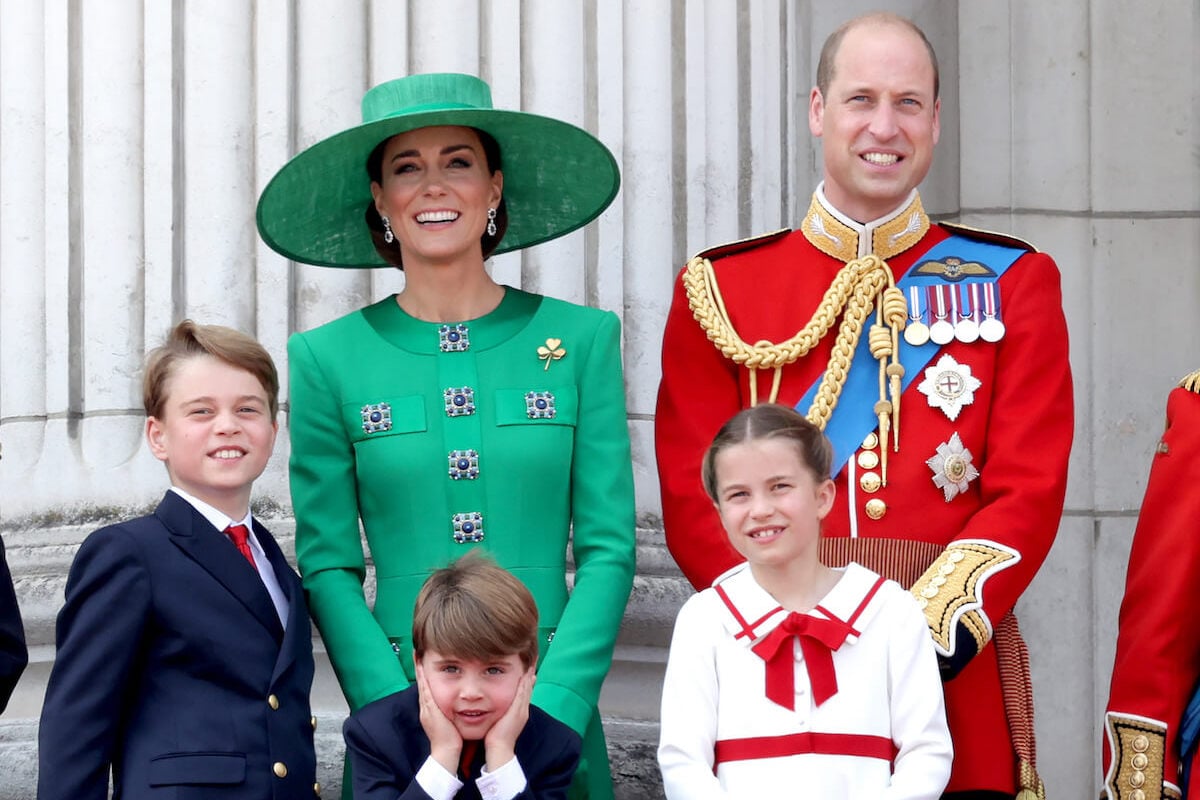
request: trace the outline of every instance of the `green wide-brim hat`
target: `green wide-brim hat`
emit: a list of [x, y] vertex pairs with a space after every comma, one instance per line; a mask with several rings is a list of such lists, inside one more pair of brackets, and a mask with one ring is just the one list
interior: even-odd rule
[[478, 78], [463, 73], [418, 74], [386, 82], [368, 90], [362, 101], [363, 123], [314, 144], [287, 162], [264, 189], [257, 207], [257, 226], [265, 243], [287, 258], [314, 265], [352, 268], [389, 266], [376, 251], [363, 215], [372, 199], [365, 161], [377, 145], [394, 135], [429, 126], [466, 126], [484, 131], [498, 141], [509, 225], [494, 254], [521, 249], [564, 235], [595, 219], [614, 199], [620, 182], [617, 164], [609, 149], [587, 131], [563, 121], [524, 112], [493, 109], [489, 85]]

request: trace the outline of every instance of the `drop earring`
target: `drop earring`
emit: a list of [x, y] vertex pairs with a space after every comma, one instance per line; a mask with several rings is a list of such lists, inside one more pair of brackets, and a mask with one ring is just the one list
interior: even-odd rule
[[395, 236], [390, 225], [390, 221], [387, 216], [381, 215], [381, 218], [384, 229], [383, 239], [386, 243], [390, 244], [394, 242]]
[[488, 221], [486, 231], [488, 236], [496, 236], [497, 228], [495, 221], [497, 214], [496, 208], [489, 208], [487, 214]]

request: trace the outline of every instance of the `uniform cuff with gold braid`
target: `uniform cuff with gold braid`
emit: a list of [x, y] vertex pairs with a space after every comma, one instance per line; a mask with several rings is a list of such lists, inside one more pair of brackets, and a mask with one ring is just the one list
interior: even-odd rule
[[986, 646], [992, 635], [992, 627], [983, 608], [982, 590], [985, 582], [991, 575], [1018, 562], [1021, 558], [1016, 551], [997, 543], [983, 540], [960, 540], [950, 544], [910, 589], [926, 616], [940, 660], [947, 660], [957, 666], [954, 673]]
[[1177, 787], [1164, 781], [1164, 757], [1167, 726], [1162, 722], [1143, 717], [1109, 712], [1105, 715], [1105, 725], [1111, 751], [1111, 761], [1104, 787], [1108, 800], [1178, 800], [1180, 793]]

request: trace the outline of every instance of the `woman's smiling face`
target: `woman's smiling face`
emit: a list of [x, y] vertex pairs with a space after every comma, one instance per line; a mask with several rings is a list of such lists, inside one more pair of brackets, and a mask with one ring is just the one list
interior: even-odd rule
[[502, 172], [491, 172], [478, 134], [469, 127], [438, 126], [422, 128], [397, 135], [388, 140], [383, 152], [381, 182], [371, 184], [374, 201], [381, 216], [386, 217], [399, 243], [406, 268], [416, 263], [445, 264], [472, 256], [482, 259], [481, 239], [488, 221], [488, 210], [499, 206], [503, 184]]

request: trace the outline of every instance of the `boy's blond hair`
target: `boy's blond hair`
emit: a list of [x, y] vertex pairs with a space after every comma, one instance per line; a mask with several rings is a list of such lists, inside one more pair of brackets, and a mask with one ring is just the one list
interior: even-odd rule
[[267, 395], [272, 421], [276, 418], [278, 410], [279, 379], [275, 365], [270, 355], [261, 344], [251, 337], [234, 329], [217, 325], [202, 325], [185, 318], [171, 330], [164, 344], [150, 351], [147, 357], [143, 379], [143, 402], [146, 416], [162, 419], [167, 396], [167, 384], [181, 362], [196, 356], [207, 355], [250, 373], [259, 380]]
[[420, 659], [428, 649], [457, 658], [486, 661], [518, 654], [527, 669], [535, 664], [538, 656], [538, 610], [532, 594], [521, 581], [479, 551], [472, 551], [431, 575], [420, 591], [414, 607], [413, 646], [415, 656]]

